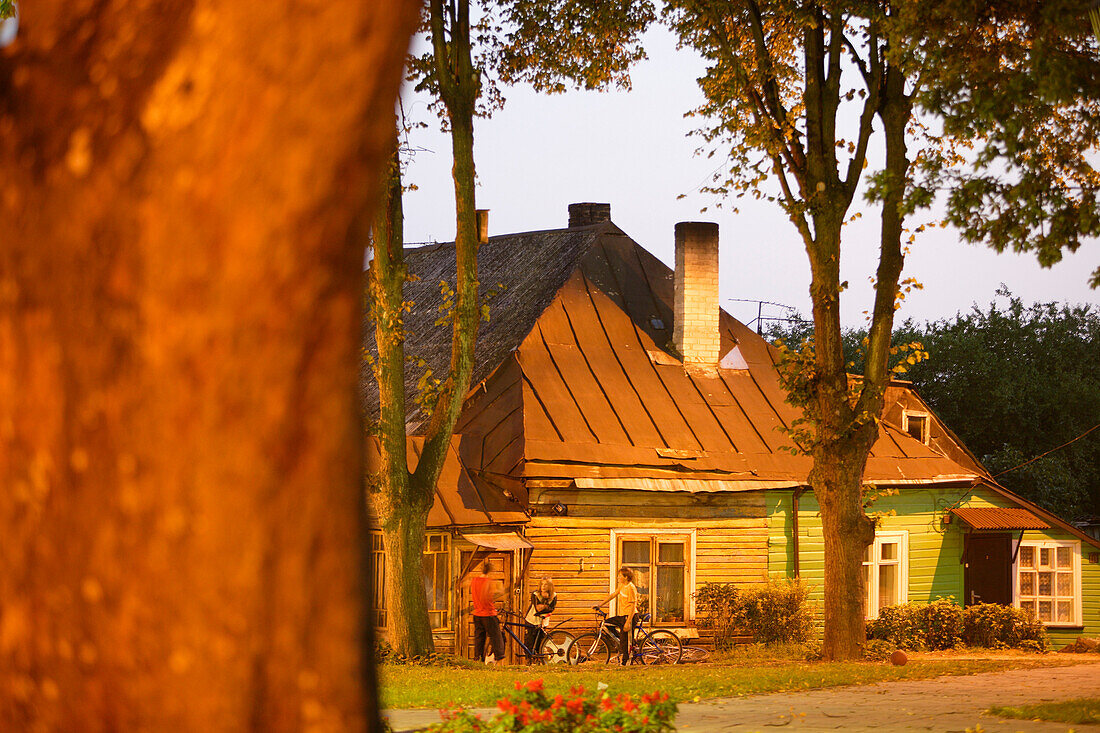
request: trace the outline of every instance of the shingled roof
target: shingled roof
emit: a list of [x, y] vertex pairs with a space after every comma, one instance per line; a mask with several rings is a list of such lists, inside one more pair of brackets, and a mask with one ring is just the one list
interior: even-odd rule
[[[623, 234], [613, 224], [603, 223], [582, 228], [540, 231], [490, 237], [478, 250], [478, 273], [482, 302], [488, 302], [490, 319], [479, 324], [472, 384], [480, 383], [515, 350], [593, 245], [602, 235], [613, 232]], [[404, 320], [407, 333], [406, 356], [424, 360], [434, 377], [443, 380], [449, 374], [451, 328], [437, 326], [444, 300], [441, 290], [441, 281], [455, 285], [455, 256], [453, 242], [406, 249], [405, 256], [408, 272], [420, 278], [406, 283], [405, 297], [412, 307]], [[415, 434], [425, 420], [415, 400], [417, 383], [424, 372], [423, 368], [406, 370], [407, 428]], [[368, 365], [364, 364], [361, 374], [361, 393], [366, 414], [373, 419], [378, 418], [378, 388]], [[373, 325], [367, 322], [364, 331], [365, 347], [375, 354]]]

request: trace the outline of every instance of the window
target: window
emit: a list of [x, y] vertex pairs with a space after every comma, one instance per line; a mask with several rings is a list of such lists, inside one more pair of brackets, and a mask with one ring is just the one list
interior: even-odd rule
[[449, 535], [427, 535], [422, 565], [424, 587], [427, 598], [428, 612], [432, 630], [449, 628], [449, 591], [450, 587], [449, 576]]
[[930, 418], [928, 413], [920, 412], [903, 411], [902, 427], [904, 431], [914, 438], [927, 445], [929, 442], [929, 430]]
[[863, 566], [865, 592], [864, 597], [864, 614], [866, 618], [878, 618], [880, 608], [906, 603], [908, 599], [908, 532], [885, 532], [876, 533], [875, 541], [866, 548]]
[[638, 590], [640, 611], [653, 613], [653, 624], [684, 625], [689, 615], [689, 583], [691, 572], [692, 547], [691, 534], [667, 534], [624, 532], [613, 531], [612, 538], [615, 560], [612, 564], [612, 587], [616, 582], [614, 576], [620, 566], [626, 566], [634, 572], [634, 583]]
[[1022, 542], [1019, 546], [1016, 565], [1016, 603], [1045, 624], [1073, 626], [1081, 624], [1080, 599], [1080, 544], [1073, 541], [1040, 541], [1036, 542]]
[[[433, 629], [445, 629], [449, 626], [450, 572], [449, 556], [450, 544], [448, 535], [428, 535], [426, 539], [422, 570], [430, 622]], [[385, 556], [382, 532], [370, 532], [373, 578], [371, 608], [376, 628], [384, 629], [387, 625], [387, 616], [385, 586]]]
[[375, 626], [379, 628], [386, 628], [387, 622], [385, 600], [385, 567], [383, 541], [381, 532], [370, 532], [371, 547], [372, 577], [373, 584], [371, 605]]

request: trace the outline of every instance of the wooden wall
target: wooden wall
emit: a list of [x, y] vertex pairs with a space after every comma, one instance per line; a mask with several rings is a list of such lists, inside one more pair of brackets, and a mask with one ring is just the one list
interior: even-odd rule
[[[595, 626], [595, 617], [591, 607], [610, 594], [612, 569], [610, 565], [612, 529], [651, 529], [655, 531], [694, 533], [695, 576], [689, 579], [691, 589], [706, 581], [750, 584], [763, 581], [767, 568], [767, 521], [762, 515], [756, 517], [686, 520], [611, 517], [533, 517], [527, 528], [526, 536], [536, 546], [525, 579], [524, 600], [544, 577], [551, 577], [560, 596], [554, 623], [573, 617], [567, 628], [574, 630], [587, 630]], [[761, 493], [756, 499], [763, 508], [763, 498]], [[631, 509], [622, 507], [624, 513]]]

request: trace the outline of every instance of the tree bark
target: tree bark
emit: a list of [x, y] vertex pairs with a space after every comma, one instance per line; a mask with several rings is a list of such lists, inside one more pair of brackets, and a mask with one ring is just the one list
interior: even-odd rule
[[363, 730], [376, 717], [364, 619], [362, 429], [356, 401], [364, 235], [389, 132], [387, 122], [417, 11], [416, 2], [366, 3], [339, 0], [308, 8], [300, 3], [184, 0], [137, 4], [43, 1], [22, 5], [20, 38], [0, 55], [0, 216], [4, 231], [0, 259], [0, 717], [4, 730]]

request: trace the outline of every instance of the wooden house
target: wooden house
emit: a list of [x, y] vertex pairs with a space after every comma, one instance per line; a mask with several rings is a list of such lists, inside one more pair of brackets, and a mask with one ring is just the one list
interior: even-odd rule
[[[490, 320], [479, 331], [474, 379], [455, 438], [456, 460], [470, 480], [523, 516], [481, 531], [524, 536], [531, 550], [488, 547], [523, 596], [544, 577], [552, 578], [559, 592], [558, 619], [572, 617], [577, 628], [591, 625], [590, 606], [611, 591], [617, 566], [631, 567], [656, 623], [694, 636], [693, 590], [706, 581], [757, 583], [769, 576], [802, 576], [820, 597], [823, 546], [816, 504], [807, 486], [810, 457], [792, 454], [786, 432], [799, 413], [785, 402], [772, 346], [718, 307], [718, 226], [699, 222], [676, 225], [676, 270], [669, 269], [611, 222], [609, 204], [572, 204], [567, 228], [491, 237], [479, 252], [479, 279], [490, 303]], [[1100, 632], [1100, 543], [1000, 487], [904, 381], [891, 385], [880, 435], [867, 462], [866, 483], [897, 491], [874, 506], [897, 514], [884, 519], [866, 562], [868, 615], [891, 603], [952, 596], [961, 603], [998, 600], [1028, 607], [1050, 624], [1053, 636]], [[436, 375], [446, 374], [450, 331], [435, 325], [441, 302], [439, 283], [454, 277], [454, 248], [442, 243], [407, 251], [409, 270], [420, 278], [407, 286], [409, 353], [425, 359]], [[459, 590], [463, 559], [452, 552], [448, 572]], [[423, 418], [414, 408], [407, 419], [410, 434], [416, 434]], [[460, 627], [455, 589], [447, 624]], [[367, 405], [377, 400], [368, 374], [364, 380]], [[445, 528], [452, 538], [464, 534], [460, 526]], [[410, 396], [419, 374], [409, 376]]]

